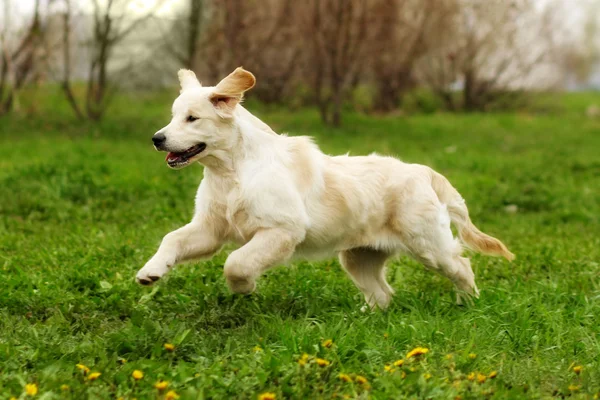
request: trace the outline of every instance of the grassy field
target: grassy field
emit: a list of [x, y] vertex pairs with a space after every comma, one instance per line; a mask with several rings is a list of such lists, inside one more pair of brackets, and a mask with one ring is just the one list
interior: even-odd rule
[[[366, 154], [374, 151], [429, 165], [448, 177], [467, 200], [473, 220], [481, 229], [502, 239], [517, 256], [515, 263], [476, 255], [472, 262], [482, 296], [472, 308], [456, 307], [450, 283], [405, 257], [390, 263], [388, 274], [396, 295], [388, 312], [361, 313], [362, 297], [335, 260], [276, 268], [264, 276], [253, 296], [229, 294], [221, 273], [227, 249], [211, 260], [181, 266], [152, 289], [134, 284], [134, 273], [153, 255], [163, 235], [187, 222], [192, 215], [195, 190], [203, 174], [200, 166], [172, 172], [151, 146], [150, 136], [168, 122], [173, 93], [119, 97], [108, 117], [98, 125], [75, 122], [59, 95], [49, 90], [21, 103], [24, 112], [0, 119], [0, 388], [0, 399], [26, 397], [26, 383], [37, 398], [98, 399], [111, 398], [164, 399], [244, 398], [255, 399], [262, 393], [274, 393], [278, 399], [347, 398], [548, 398], [552, 396], [591, 399], [600, 389], [600, 121], [584, 117], [587, 104], [600, 101], [600, 95], [575, 95], [556, 98], [544, 113], [481, 114], [463, 115], [437, 114], [373, 118], [349, 113], [343, 129], [324, 128], [313, 110], [290, 111], [247, 105], [278, 131], [314, 136], [326, 153]], [[427, 354], [406, 359], [408, 351], [420, 346], [430, 350]], [[169, 383], [164, 391], [153, 387], [161, 379]], [[133, 370], [143, 371], [143, 378], [135, 380]], [[92, 370], [87, 374], [75, 365], [83, 364]], [[583, 366], [579, 375], [572, 367]]]

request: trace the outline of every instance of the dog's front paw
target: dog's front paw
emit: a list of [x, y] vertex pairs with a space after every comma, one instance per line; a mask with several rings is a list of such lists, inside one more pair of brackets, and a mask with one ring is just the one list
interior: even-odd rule
[[165, 275], [168, 270], [168, 267], [156, 263], [148, 262], [143, 268], [139, 270], [136, 276], [136, 280], [139, 284], [146, 285], [151, 285]]

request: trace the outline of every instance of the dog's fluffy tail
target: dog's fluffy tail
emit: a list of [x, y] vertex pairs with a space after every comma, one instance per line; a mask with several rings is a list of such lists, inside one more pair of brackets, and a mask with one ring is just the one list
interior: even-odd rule
[[504, 257], [511, 262], [515, 257], [501, 241], [482, 232], [471, 222], [465, 202], [463, 198], [444, 176], [432, 170], [432, 187], [436, 193], [440, 201], [446, 204], [451, 219], [457, 228], [461, 240], [465, 245], [473, 250], [484, 254]]

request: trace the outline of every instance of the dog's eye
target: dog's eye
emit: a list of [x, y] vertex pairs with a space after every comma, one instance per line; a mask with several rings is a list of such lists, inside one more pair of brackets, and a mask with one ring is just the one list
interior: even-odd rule
[[200, 118], [195, 117], [191, 115], [189, 115], [186, 120], [188, 122], [193, 122], [199, 119]]

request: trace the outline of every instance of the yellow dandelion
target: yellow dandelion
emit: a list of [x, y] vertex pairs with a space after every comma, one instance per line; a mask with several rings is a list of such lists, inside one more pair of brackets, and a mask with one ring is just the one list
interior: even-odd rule
[[84, 374], [86, 374], [90, 372], [90, 369], [86, 366], [83, 364], [76, 364], [76, 366], [79, 370], [83, 371]]
[[331, 364], [330, 363], [328, 360], [318, 358], [315, 360], [318, 366], [319, 365], [321, 367], [325, 367]]
[[580, 386], [571, 384], [571, 385], [568, 386], [568, 389], [571, 391], [578, 391], [580, 388]]
[[489, 379], [494, 379], [496, 378], [498, 374], [497, 371], [492, 371], [488, 376]]
[[93, 372], [88, 375], [88, 380], [93, 381], [98, 379], [101, 375], [101, 373], [99, 372]]
[[402, 359], [400, 359], [396, 361], [392, 364], [397, 367], [401, 367], [404, 363], [405, 361]]
[[389, 365], [385, 365], [384, 368], [385, 371], [391, 373], [393, 373], [396, 369]]
[[173, 352], [175, 350], [175, 346], [173, 344], [169, 343], [165, 343], [164, 345], [164, 349], [169, 352]]
[[477, 375], [477, 382], [481, 384], [485, 383], [486, 379], [487, 381], [487, 376], [483, 374], [479, 373]]
[[136, 380], [140, 380], [144, 377], [144, 373], [142, 371], [138, 370], [134, 370], [132, 374], [132, 377]]
[[444, 357], [448, 360], [452, 360], [453, 358], [453, 354], [448, 354]]
[[62, 391], [68, 391], [70, 389], [69, 385], [63, 384], [64, 385], [60, 385], [62, 386], [60, 387]]
[[331, 348], [333, 344], [333, 343], [332, 339], [327, 339], [322, 342], [322, 346], [326, 348]]
[[473, 360], [477, 358], [477, 355], [474, 353], [469, 353], [468, 356], [469, 359]]
[[38, 392], [38, 386], [34, 383], [30, 384], [26, 384], [25, 389], [26, 394], [29, 396], [35, 396]]
[[416, 348], [410, 351], [406, 356], [407, 359], [425, 354], [429, 352], [429, 349], [422, 347], [416, 347]]
[[170, 382], [164, 381], [158, 381], [154, 386], [157, 390], [162, 391], [166, 389], [168, 387], [169, 383]]
[[360, 383], [358, 384], [363, 384], [363, 385], [368, 383], [368, 380], [364, 376], [358, 375], [355, 378], [355, 382]]
[[423, 376], [425, 380], [429, 380], [432, 376], [431, 374], [427, 373], [426, 372]]
[[302, 366], [306, 364], [307, 363], [309, 359], [309, 355], [306, 353], [304, 353], [300, 358], [298, 361], [298, 364]]
[[267, 392], [263, 393], [258, 396], [258, 400], [276, 400], [276, 396], [275, 393], [270, 392]]
[[179, 398], [180, 397], [175, 391], [171, 390], [172, 391], [167, 392], [165, 396], [165, 400], [175, 400]]
[[258, 345], [254, 347], [253, 350], [254, 352], [259, 353], [257, 352], [261, 352], [264, 350], [259, 346]]
[[339, 379], [345, 382], [352, 382], [352, 379], [348, 374], [340, 373], [338, 376]]
[[475, 378], [475, 374], [476, 373], [472, 372], [471, 373], [467, 375], [467, 379], [470, 381], [473, 381]]
[[19, 400], [15, 397], [13, 396], [8, 399], [10, 400]]
[[573, 367], [573, 372], [574, 372], [579, 375], [582, 372], [583, 368], [581, 365], [578, 365]]

